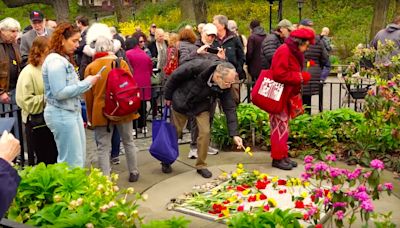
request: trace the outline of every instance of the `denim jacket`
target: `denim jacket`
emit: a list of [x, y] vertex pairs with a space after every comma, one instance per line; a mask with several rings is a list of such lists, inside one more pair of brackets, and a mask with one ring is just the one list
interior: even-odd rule
[[91, 88], [91, 83], [86, 80], [80, 81], [78, 76], [73, 65], [64, 57], [56, 53], [50, 53], [46, 58], [42, 66], [42, 70], [44, 85], [45, 97], [46, 103], [57, 107], [61, 109], [72, 111], [81, 111], [80, 95], [85, 92]]

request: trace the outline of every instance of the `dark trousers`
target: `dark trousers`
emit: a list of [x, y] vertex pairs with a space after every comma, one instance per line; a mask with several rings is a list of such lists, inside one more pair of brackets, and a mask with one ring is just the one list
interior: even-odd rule
[[305, 109], [305, 113], [310, 114], [311, 114], [311, 104], [312, 96], [310, 95], [302, 95], [303, 106], [304, 105], [308, 106]]
[[146, 126], [146, 112], [147, 106], [146, 101], [141, 101], [141, 105], [138, 111], [138, 112], [140, 115], [141, 116], [137, 119], [133, 121], [133, 128], [136, 129], [136, 128], [140, 129]]
[[[36, 155], [37, 164], [42, 162], [46, 164], [52, 164], [57, 163], [57, 159], [58, 153], [56, 144], [54, 138], [53, 134], [47, 126], [36, 128], [31, 126], [28, 119], [28, 121], [25, 125], [25, 130], [27, 141], [28, 151], [32, 152]], [[28, 165], [34, 165], [31, 160]]]
[[120, 150], [120, 145], [121, 141], [119, 132], [118, 131], [117, 127], [114, 126], [113, 132], [111, 140], [111, 158], [114, 158], [119, 156]]

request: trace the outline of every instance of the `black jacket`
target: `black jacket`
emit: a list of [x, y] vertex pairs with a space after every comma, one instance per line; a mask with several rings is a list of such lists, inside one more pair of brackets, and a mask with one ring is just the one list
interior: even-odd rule
[[239, 38], [233, 32], [229, 31], [227, 31], [226, 37], [222, 42], [222, 44], [219, 43], [217, 39], [215, 39], [213, 45], [211, 45], [215, 48], [220, 47], [226, 50], [225, 51], [226, 60], [234, 65], [238, 74], [240, 79], [244, 79], [246, 77], [245, 73], [243, 69], [243, 66], [245, 62], [245, 56], [242, 43], [241, 42]]
[[264, 30], [261, 26], [260, 26], [253, 28], [253, 31], [248, 40], [247, 47], [246, 60], [248, 67], [248, 71], [252, 77], [252, 80], [255, 81], [258, 77], [260, 73], [262, 68], [261, 53], [262, 48], [261, 47], [263, 41], [266, 37], [266, 34]]
[[231, 94], [231, 89], [226, 89], [222, 90], [219, 86], [214, 85], [210, 86], [208, 83], [212, 75], [220, 61], [216, 61], [200, 58], [195, 58], [179, 66], [170, 76], [165, 86], [165, 100], [172, 100], [172, 106], [175, 111], [189, 116], [193, 115], [195, 116], [205, 111], [210, 111], [213, 102], [215, 98], [219, 98], [224, 112], [226, 116], [230, 136], [237, 136], [237, 126], [236, 105]]
[[[304, 54], [305, 61], [304, 66], [304, 70], [308, 70], [312, 76], [309, 84], [303, 86], [303, 95], [315, 95], [319, 93], [319, 83], [321, 79], [321, 73], [324, 66], [328, 66], [329, 64], [329, 57], [324, 45], [319, 36], [317, 36], [315, 40], [315, 44], [314, 45], [310, 45], [306, 52]], [[311, 67], [308, 69], [306, 69], [306, 62], [310, 60], [312, 60], [315, 62], [315, 66]]]
[[284, 40], [278, 34], [274, 32], [266, 36], [261, 45], [261, 65], [262, 69], [270, 69], [273, 55], [279, 46], [283, 44]]

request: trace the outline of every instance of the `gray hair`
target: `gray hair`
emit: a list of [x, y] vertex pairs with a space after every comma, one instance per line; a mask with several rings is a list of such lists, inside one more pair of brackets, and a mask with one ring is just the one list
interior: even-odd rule
[[113, 41], [104, 36], [99, 36], [96, 41], [95, 44], [95, 51], [98, 52], [114, 52], [114, 46]]
[[237, 24], [234, 20], [229, 20], [228, 23], [228, 27], [227, 27], [230, 31], [234, 32], [238, 29]]
[[117, 31], [115, 27], [113, 26], [109, 28], [111, 33], [113, 34], [117, 34]]
[[219, 64], [218, 64], [214, 72], [216, 74], [220, 76], [222, 77], [220, 78], [225, 78], [229, 73], [233, 71], [236, 72], [236, 70], [234, 66], [230, 63], [228, 62], [224, 62]]
[[16, 20], [12, 18], [8, 17], [0, 21], [0, 30], [10, 30], [17, 29], [19, 32], [21, 29], [20, 23]]
[[219, 24], [224, 25], [225, 28], [229, 27], [228, 26], [228, 18], [224, 15], [215, 15], [213, 18], [213, 20], [217, 20]]

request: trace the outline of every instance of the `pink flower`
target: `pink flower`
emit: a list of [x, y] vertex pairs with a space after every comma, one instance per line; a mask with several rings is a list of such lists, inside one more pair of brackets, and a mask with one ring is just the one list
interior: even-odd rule
[[325, 159], [326, 161], [330, 161], [335, 162], [336, 160], [336, 156], [334, 154], [330, 154], [326, 156]]
[[310, 207], [310, 208], [307, 212], [307, 213], [309, 216], [310, 217], [311, 217], [318, 212], [318, 208], [314, 206]]
[[355, 194], [354, 197], [356, 199], [360, 201], [366, 201], [370, 200], [370, 196], [365, 192], [359, 192]]
[[312, 163], [314, 158], [312, 156], [308, 155], [306, 157], [305, 155], [304, 162], [307, 163]]
[[329, 171], [330, 176], [333, 178], [335, 178], [341, 175], [342, 173], [341, 169], [337, 168], [335, 168], [331, 167]]
[[349, 180], [357, 179], [361, 174], [362, 170], [361, 168], [357, 168], [352, 172], [347, 173], [347, 176]]
[[372, 212], [374, 209], [374, 207], [371, 200], [367, 200], [362, 202], [360, 207], [367, 212]]
[[326, 171], [328, 169], [328, 165], [324, 162], [318, 162], [317, 164], [316, 162], [314, 169], [315, 173], [322, 171]]
[[302, 180], [305, 181], [309, 180], [309, 179], [311, 176], [311, 174], [307, 173], [302, 173], [301, 176]]
[[311, 163], [306, 163], [305, 166], [305, 170], [307, 171], [312, 170], [313, 166], [313, 164]]
[[329, 204], [330, 204], [330, 200], [327, 196], [325, 199], [324, 197], [324, 202], [323, 202], [325, 206]]
[[332, 186], [331, 190], [333, 191], [331, 192], [335, 192], [339, 190], [340, 190], [340, 186], [338, 185], [333, 185], [335, 186]]
[[334, 214], [336, 215], [338, 220], [343, 220], [344, 216], [344, 212], [341, 210], [338, 211]]
[[371, 161], [370, 164], [371, 168], [373, 168], [377, 170], [383, 170], [384, 168], [384, 163], [381, 161], [377, 159], [375, 159]]
[[368, 177], [369, 179], [369, 175], [370, 176], [372, 172], [368, 171], [370, 172], [366, 172], [363, 176], [365, 176], [363, 177], [367, 179]]
[[384, 185], [387, 190], [392, 191], [393, 189], [393, 184], [391, 183], [384, 183]]
[[388, 84], [389, 89], [391, 87], [397, 86], [396, 85], [396, 83], [392, 81], [389, 81]]
[[333, 207], [336, 208], [337, 207], [341, 207], [345, 208], [347, 206], [347, 202], [335, 202], [334, 204], [333, 202]]

